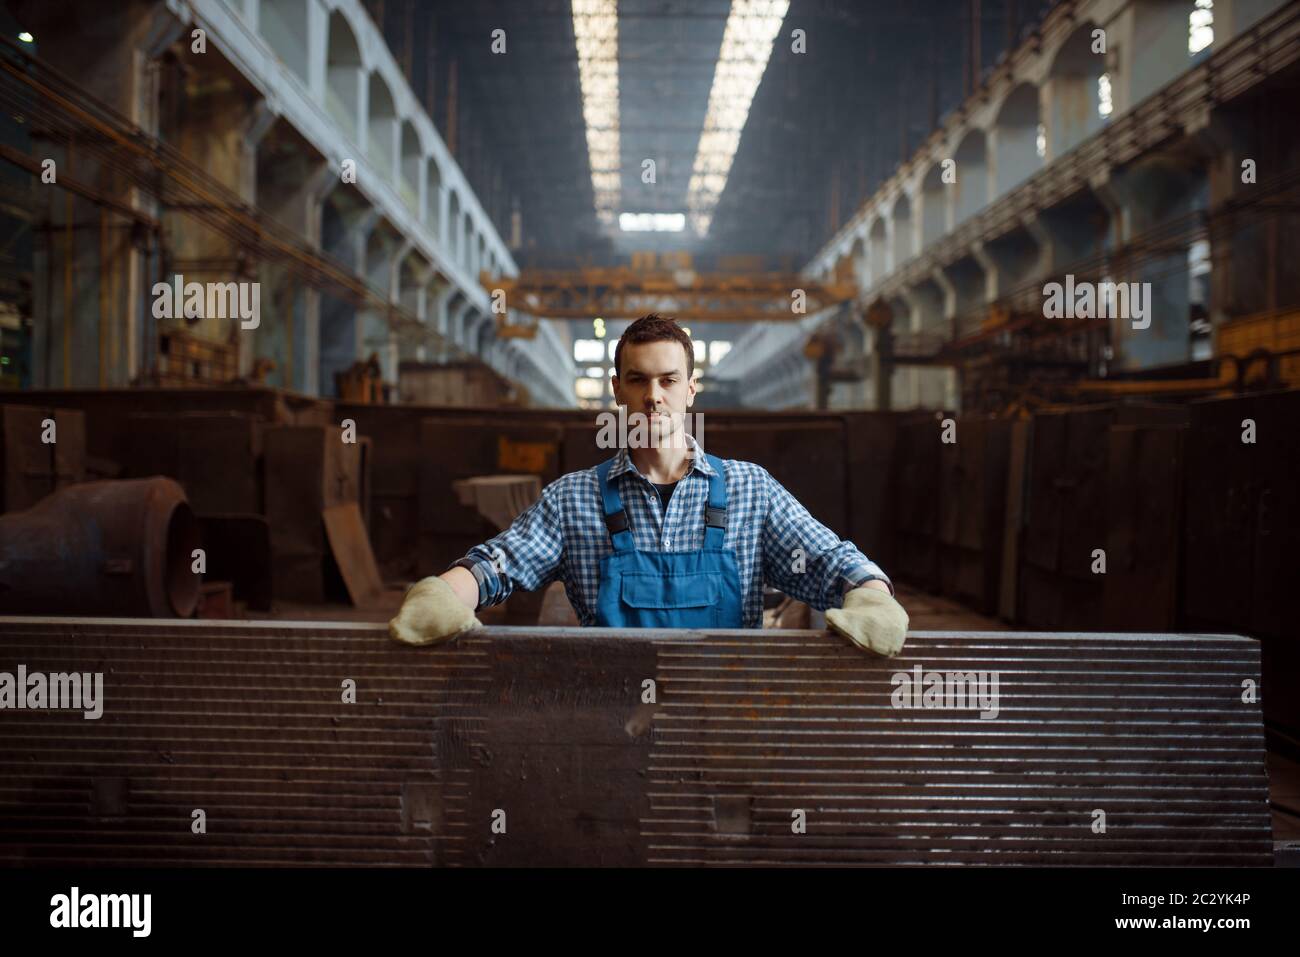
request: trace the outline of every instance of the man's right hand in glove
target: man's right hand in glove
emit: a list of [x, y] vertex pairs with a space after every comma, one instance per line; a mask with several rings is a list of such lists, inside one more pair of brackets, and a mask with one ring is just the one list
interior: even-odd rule
[[[472, 573], [463, 568], [454, 568], [442, 576], [425, 578], [409, 588], [398, 615], [389, 622], [390, 636], [396, 640], [416, 645], [446, 642], [471, 629], [482, 627], [468, 602], [477, 600], [478, 589]], [[462, 577], [469, 582], [455, 580]]]

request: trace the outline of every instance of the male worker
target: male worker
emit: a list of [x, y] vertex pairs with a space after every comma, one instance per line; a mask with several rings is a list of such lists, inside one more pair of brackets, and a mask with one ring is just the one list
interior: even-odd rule
[[821, 524], [762, 467], [709, 455], [683, 428], [683, 416], [695, 399], [693, 344], [687, 334], [671, 319], [652, 314], [635, 321], [621, 337], [615, 353], [614, 393], [618, 404], [646, 417], [640, 422], [650, 441], [630, 443], [596, 468], [562, 475], [504, 532], [470, 552], [440, 576], [426, 578], [411, 588], [389, 630], [394, 638], [414, 644], [441, 642], [480, 625], [473, 610], [503, 602], [516, 588], [535, 590], [561, 579], [582, 625], [617, 627], [761, 628], [763, 582], [825, 612], [830, 627], [862, 648], [892, 657], [904, 644], [908, 619], [882, 569]]

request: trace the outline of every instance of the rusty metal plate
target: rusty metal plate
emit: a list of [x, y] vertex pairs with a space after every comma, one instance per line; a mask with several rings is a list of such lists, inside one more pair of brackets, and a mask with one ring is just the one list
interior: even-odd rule
[[848, 537], [847, 479], [846, 472], [844, 423], [836, 416], [808, 417], [800, 420], [774, 415], [745, 419], [735, 416], [728, 419], [718, 416], [708, 420], [703, 443], [705, 451], [723, 458], [752, 462], [766, 469], [820, 522], [842, 537]]
[[[0, 865], [650, 865], [875, 864], [1268, 865], [1272, 859], [1260, 705], [1242, 701], [1242, 681], [1259, 679], [1259, 645], [1231, 636], [917, 632], [896, 660], [866, 656], [825, 632], [625, 632], [603, 629], [487, 629], [442, 648], [412, 648], [391, 642], [380, 625], [0, 619], [0, 671], [104, 671], [103, 715], [90, 722], [78, 711], [0, 710]], [[957, 708], [894, 707], [893, 693], [918, 667], [927, 672], [998, 674], [997, 717]], [[190, 829], [196, 808], [206, 812], [206, 834]], [[345, 701], [346, 680], [355, 682], [355, 704]]]
[[[0, 512], [15, 512], [28, 509], [57, 490], [85, 480], [86, 435], [84, 414], [73, 410], [0, 404]], [[47, 443], [43, 440], [47, 432], [43, 423], [48, 419], [53, 421], [55, 441]]]
[[129, 415], [127, 423], [130, 430], [123, 459], [126, 476], [142, 478], [160, 474], [174, 479], [182, 485], [191, 504], [198, 511], [214, 514], [258, 514], [264, 511], [263, 472], [262, 468], [265, 422], [260, 416], [231, 412], [169, 412]]
[[325, 508], [322, 515], [330, 548], [353, 605], [359, 608], [381, 607], [384, 589], [361, 515], [360, 510], [355, 502]]
[[847, 499], [850, 523], [848, 536], [858, 548], [888, 571], [894, 566], [893, 509], [897, 500], [895, 453], [897, 424], [915, 414], [882, 412], [844, 413], [845, 429], [846, 468], [849, 488]]
[[901, 423], [897, 431], [897, 447], [895, 453], [898, 493], [894, 513], [894, 541], [897, 554], [896, 569], [890, 574], [933, 591], [938, 591], [938, 552], [936, 540], [941, 461], [940, 425], [936, 420]]
[[1109, 629], [1165, 631], [1176, 626], [1181, 538], [1182, 436], [1186, 429], [1173, 426], [1117, 426], [1109, 430], [1106, 547], [1107, 567], [1104, 582], [1104, 621]]

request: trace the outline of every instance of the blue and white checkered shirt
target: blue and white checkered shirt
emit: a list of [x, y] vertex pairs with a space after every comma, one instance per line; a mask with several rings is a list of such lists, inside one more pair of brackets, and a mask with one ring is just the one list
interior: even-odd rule
[[[745, 628], [762, 627], [762, 586], [764, 582], [820, 611], [840, 606], [845, 591], [875, 577], [893, 587], [885, 573], [850, 542], [843, 541], [815, 519], [764, 467], [738, 460], [724, 460], [728, 510], [724, 547], [735, 552], [741, 580]], [[518, 516], [508, 530], [469, 551], [464, 562], [479, 582], [479, 607], [493, 606], [507, 599], [517, 587], [532, 592], [560, 579], [582, 626], [595, 625], [600, 561], [613, 550], [607, 530], [596, 469], [566, 474], [545, 487], [539, 500]], [[636, 549], [647, 551], [692, 551], [703, 547], [709, 479], [715, 471], [691, 435], [685, 435], [693, 463], [672, 494], [665, 514], [657, 490], [635, 467], [626, 449], [619, 449], [608, 476], [622, 497]]]

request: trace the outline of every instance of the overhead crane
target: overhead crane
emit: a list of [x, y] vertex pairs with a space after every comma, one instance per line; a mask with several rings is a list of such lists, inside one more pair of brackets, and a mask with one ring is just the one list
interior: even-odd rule
[[480, 273], [480, 281], [495, 303], [506, 307], [497, 312], [498, 336], [532, 338], [536, 326], [511, 321], [510, 312], [551, 319], [633, 319], [651, 312], [662, 312], [684, 321], [754, 322], [795, 320], [856, 298], [858, 285], [841, 273], [828, 282], [783, 272], [715, 273], [696, 272], [685, 259], [672, 269], [659, 260], [647, 268], [641, 260], [630, 266], [580, 268], [575, 270], [526, 269], [514, 278]]

